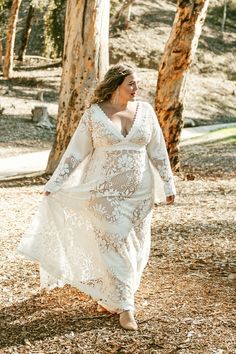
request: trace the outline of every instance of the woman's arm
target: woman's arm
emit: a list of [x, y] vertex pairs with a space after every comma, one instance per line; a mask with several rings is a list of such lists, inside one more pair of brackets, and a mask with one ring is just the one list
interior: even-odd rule
[[147, 151], [150, 159], [152, 163], [157, 170], [160, 176], [164, 183], [164, 191], [166, 196], [166, 200], [167, 204], [171, 204], [174, 202], [176, 191], [174, 183], [174, 180], [171, 168], [165, 142], [162, 131], [160, 126], [156, 115], [152, 107], [149, 105], [148, 115], [152, 122], [152, 134], [151, 139], [147, 147]]
[[73, 135], [69, 144], [61, 159], [59, 164], [52, 176], [44, 188], [44, 195], [48, 195], [52, 192], [58, 191], [71, 174], [76, 168], [86, 157], [93, 149], [90, 127], [90, 110], [88, 109], [84, 113], [74, 134]]

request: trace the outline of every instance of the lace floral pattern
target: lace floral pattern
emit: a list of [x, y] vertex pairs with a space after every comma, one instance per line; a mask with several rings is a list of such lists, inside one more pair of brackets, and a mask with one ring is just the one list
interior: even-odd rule
[[149, 104], [140, 101], [137, 109], [135, 121], [129, 134], [125, 137], [116, 130], [96, 105], [92, 105], [84, 114], [58, 166], [44, 189], [52, 192], [49, 197], [44, 197], [38, 211], [17, 249], [29, 258], [38, 261], [41, 267], [41, 285], [47, 287], [59, 286], [68, 283], [90, 295], [105, 307], [114, 312], [134, 309], [134, 294], [138, 287], [142, 273], [148, 259], [150, 247], [150, 235], [154, 185], [149, 159], [163, 178], [166, 195], [175, 194], [174, 184], [163, 137], [153, 110]]
[[[132, 150], [124, 150], [112, 151], [108, 151], [106, 154], [104, 168], [106, 176], [106, 180], [110, 182], [110, 188], [124, 198], [130, 197], [135, 191], [139, 185], [141, 181], [142, 177], [142, 172], [144, 168], [145, 160], [145, 156], [138, 151]], [[102, 192], [104, 193], [104, 189]]]
[[92, 150], [93, 149], [91, 133], [91, 111], [88, 110], [82, 117], [78, 126], [58, 166], [50, 180], [45, 186], [46, 191], [54, 192], [59, 190], [69, 177]]
[[153, 128], [152, 129], [152, 136], [150, 141], [147, 147], [147, 151], [150, 159], [154, 166], [157, 170], [164, 183], [164, 187], [165, 195], [168, 196], [176, 194], [173, 176], [171, 169], [167, 151], [166, 148], [164, 138], [159, 124], [154, 112], [152, 108], [150, 110], [149, 117], [152, 121]]
[[67, 180], [69, 176], [82, 161], [81, 159], [76, 159], [76, 157], [72, 155], [69, 155], [65, 160], [62, 168], [60, 168], [60, 170], [58, 174], [56, 176], [54, 180], [55, 185], [60, 186]]

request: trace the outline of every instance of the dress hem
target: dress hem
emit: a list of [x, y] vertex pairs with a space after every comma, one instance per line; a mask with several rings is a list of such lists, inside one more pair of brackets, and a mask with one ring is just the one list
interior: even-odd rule
[[[43, 264], [38, 258], [34, 257], [28, 253], [23, 251], [18, 248], [17, 251], [20, 254], [24, 256], [30, 260], [34, 262], [37, 262], [40, 267], [41, 267], [52, 276], [55, 277], [56, 281], [61, 281], [63, 282], [63, 286], [67, 284], [72, 286], [74, 287], [85, 294], [91, 297], [91, 298], [110, 312], [114, 314], [120, 314], [121, 312], [131, 310], [129, 311], [134, 311], [134, 307], [129, 305], [122, 308], [119, 307], [115, 308], [112, 306], [109, 307], [109, 304], [105, 304], [100, 297], [98, 297], [91, 292], [87, 291], [83, 289], [83, 285], [78, 285], [75, 283], [67, 279], [68, 278], [61, 277], [58, 272], [51, 268], [44, 265]], [[59, 287], [57, 284], [50, 289], [54, 288]], [[47, 287], [43, 287], [46, 288], [47, 290]]]

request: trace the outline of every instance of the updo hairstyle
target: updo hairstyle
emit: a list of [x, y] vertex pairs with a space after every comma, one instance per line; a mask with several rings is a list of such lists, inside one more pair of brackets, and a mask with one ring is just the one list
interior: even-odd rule
[[94, 92], [94, 95], [91, 101], [91, 104], [103, 102], [109, 100], [116, 89], [121, 85], [124, 80], [126, 76], [133, 74], [135, 70], [131, 65], [123, 63], [112, 65], [105, 75], [103, 80], [99, 83]]

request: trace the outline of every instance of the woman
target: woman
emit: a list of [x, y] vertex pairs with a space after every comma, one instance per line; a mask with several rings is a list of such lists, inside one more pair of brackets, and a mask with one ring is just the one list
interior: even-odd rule
[[148, 103], [135, 100], [138, 87], [138, 80], [133, 68], [126, 64], [118, 64], [110, 68], [96, 90], [90, 106], [85, 112], [57, 168], [46, 186], [42, 203], [28, 231], [17, 249], [31, 259], [38, 261], [41, 267], [41, 286], [58, 286], [57, 280], [71, 285], [92, 296], [99, 304], [100, 308], [119, 315], [121, 326], [126, 329], [137, 330], [137, 325], [134, 316], [134, 295], [139, 285], [141, 276], [149, 256], [152, 207], [154, 203], [154, 181], [151, 163], [163, 179], [167, 205], [174, 203], [175, 189], [171, 170], [162, 133], [153, 109]]

